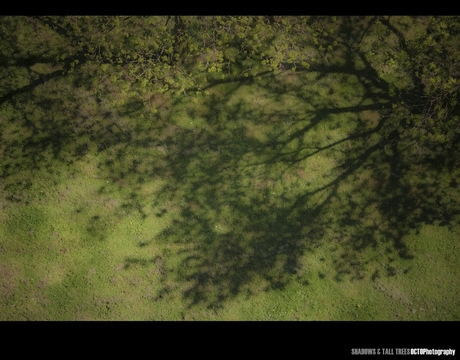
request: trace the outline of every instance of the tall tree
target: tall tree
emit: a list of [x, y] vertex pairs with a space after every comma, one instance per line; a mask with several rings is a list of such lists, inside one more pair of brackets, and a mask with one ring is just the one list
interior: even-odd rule
[[357, 48], [364, 52], [368, 60], [378, 72], [380, 79], [388, 84], [390, 94], [393, 98], [393, 106], [385, 132], [395, 141], [401, 137], [413, 145], [410, 150], [419, 159], [438, 153], [442, 150], [459, 151], [460, 127], [459, 107], [460, 69], [460, 22], [458, 17], [433, 17], [377, 17], [366, 36], [380, 39], [371, 46], [359, 44]]
[[368, 26], [357, 39], [347, 40], [355, 51], [372, 67], [378, 81], [385, 84], [393, 101], [392, 114], [383, 129], [392, 140], [402, 137], [412, 142], [415, 153], [422, 157], [437, 149], [457, 149], [460, 136], [459, 97], [460, 22], [458, 17], [374, 17], [354, 19], [343, 17], [235, 16], [152, 16], [144, 17], [122, 16], [90, 16], [82, 17], [69, 16], [65, 17], [41, 17], [34, 19], [59, 35], [65, 44], [56, 56], [56, 61], [62, 63], [67, 72], [76, 68], [90, 79], [96, 92], [103, 92], [108, 83], [116, 86], [124, 96], [150, 92], [166, 92], [185, 93], [194, 91], [199, 94], [210, 80], [257, 76], [268, 71], [275, 73], [285, 69], [309, 68], [311, 64], [327, 65], [335, 48], [344, 38], [342, 23], [367, 21]]

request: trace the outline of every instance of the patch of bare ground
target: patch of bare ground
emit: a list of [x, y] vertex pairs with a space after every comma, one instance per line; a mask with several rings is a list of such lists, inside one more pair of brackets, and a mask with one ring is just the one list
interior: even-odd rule
[[94, 275], [96, 274], [96, 270], [95, 268], [91, 268], [88, 272], [87, 277], [87, 282], [90, 284], [92, 284], [92, 280], [93, 276]]
[[253, 188], [258, 191], [262, 191], [270, 188], [271, 184], [271, 181], [262, 176], [258, 175], [257, 175], [253, 177]]
[[91, 315], [84, 312], [76, 311], [75, 316], [75, 320], [78, 321], [90, 321], [95, 319], [91, 316]]
[[50, 281], [49, 277], [47, 276], [44, 277], [44, 278], [37, 283], [37, 287], [41, 290], [45, 289], [48, 285]]
[[176, 137], [181, 130], [179, 126], [175, 124], [166, 124], [164, 128], [162, 130], [162, 135], [163, 139], [172, 139]]
[[155, 273], [158, 275], [164, 275], [165, 273], [165, 268], [164, 261], [160, 256], [156, 256], [154, 260], [155, 266]]
[[119, 263], [115, 269], [116, 272], [120, 272], [118, 271], [124, 270], [122, 269], [126, 266], [122, 263]]
[[119, 296], [101, 296], [103, 297], [98, 297], [94, 299], [94, 303], [97, 307], [101, 308], [105, 308], [106, 310], [110, 310], [113, 306], [123, 302], [123, 297]]
[[36, 305], [40, 305], [45, 306], [50, 304], [50, 301], [44, 293], [43, 294], [44, 286], [42, 289], [43, 284], [41, 283], [38, 284], [39, 288], [39, 291], [34, 291], [31, 297], [32, 302], [36, 304]]
[[305, 169], [298, 167], [296, 170], [296, 174], [299, 179], [304, 180], [308, 180], [308, 174], [306, 170], [305, 172]]
[[[0, 211], [0, 222], [3, 221], [7, 220], [7, 212], [6, 210], [12, 206], [10, 202], [3, 198], [0, 198], [0, 209], [1, 209], [6, 211]], [[4, 188], [3, 187], [0, 181], [0, 189]]]
[[190, 201], [189, 205], [191, 212], [195, 213], [195, 214], [199, 213], [203, 210], [201, 206], [196, 202], [194, 201]]
[[170, 105], [170, 103], [169, 99], [166, 95], [162, 94], [152, 93], [148, 93], [144, 95], [144, 101], [149, 105], [155, 108], [160, 108], [169, 109]]
[[128, 187], [129, 184], [128, 183], [126, 179], [122, 178], [116, 178], [118, 179], [114, 179], [113, 182], [117, 184], [120, 188], [124, 188]]
[[183, 320], [187, 321], [188, 320], [200, 320], [204, 319], [209, 320], [217, 320], [217, 309], [213, 307], [206, 310], [199, 311], [191, 311], [187, 314], [188, 313], [183, 313]]
[[388, 297], [393, 300], [396, 301], [400, 302], [407, 305], [410, 305], [411, 303], [409, 296], [404, 292], [400, 290], [397, 286], [389, 286], [384, 284], [383, 281], [378, 278], [374, 280], [374, 288]]
[[8, 264], [0, 263], [0, 298], [7, 298], [12, 296], [17, 287], [17, 283], [18, 271], [13, 266]]
[[290, 88], [288, 87], [296, 86], [300, 84], [299, 77], [297, 73], [293, 71], [287, 70], [288, 71], [285, 70], [281, 72], [278, 78], [282, 79], [283, 84], [287, 87]]
[[120, 205], [120, 201], [117, 199], [109, 199], [106, 203], [106, 205], [107, 209], [113, 211], [111, 210], [116, 210], [119, 206]]
[[382, 185], [382, 182], [380, 180], [373, 176], [370, 176], [368, 180], [368, 183], [371, 189], [373, 190], [377, 190], [381, 189]]
[[361, 117], [367, 124], [370, 129], [372, 129], [376, 127], [378, 125], [380, 117], [379, 113], [377, 111], [367, 110], [366, 110], [361, 113]]

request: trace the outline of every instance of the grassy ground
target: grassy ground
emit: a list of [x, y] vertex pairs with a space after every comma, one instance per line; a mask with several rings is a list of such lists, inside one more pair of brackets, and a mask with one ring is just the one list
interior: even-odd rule
[[[440, 320], [460, 320], [459, 287], [460, 265], [457, 170], [421, 165], [404, 157], [404, 149], [385, 146], [378, 131], [385, 119], [388, 100], [383, 91], [365, 77], [364, 65], [356, 56], [341, 71], [322, 69], [293, 73], [289, 71], [252, 81], [225, 83], [208, 87], [207, 98], [154, 96], [149, 100], [158, 109], [157, 113], [146, 112], [135, 98], [115, 108], [109, 97], [99, 102], [89, 90], [75, 84], [75, 75], [50, 79], [0, 101], [1, 144], [0, 149], [0, 319], [5, 320]], [[56, 70], [43, 64], [39, 70], [49, 74]]]

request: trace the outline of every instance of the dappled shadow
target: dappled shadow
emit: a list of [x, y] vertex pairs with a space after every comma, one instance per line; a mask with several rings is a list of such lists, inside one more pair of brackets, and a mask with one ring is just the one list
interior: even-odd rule
[[[76, 172], [74, 167], [75, 163], [92, 153], [129, 141], [129, 134], [123, 132], [112, 108], [106, 103], [99, 101], [92, 90], [88, 88], [88, 77], [80, 74], [69, 75], [71, 66], [76, 73], [85, 63], [84, 49], [69, 54], [61, 48], [65, 42], [57, 41], [55, 31], [44, 18], [20, 17], [2, 17], [0, 57], [0, 106], [2, 110], [2, 119], [0, 126], [2, 141], [0, 146], [1, 160], [0, 178], [2, 191], [10, 202], [17, 204], [26, 204], [38, 193], [50, 191], [40, 187], [43, 175], [55, 185], [61, 181], [60, 176], [74, 177]], [[8, 202], [2, 202], [3, 207], [8, 206]], [[54, 55], [60, 51], [59, 59]], [[80, 63], [71, 65], [76, 59]], [[21, 41], [16, 40], [20, 35]], [[34, 36], [38, 32], [40, 36]]]
[[[440, 185], [427, 187], [414, 171], [434, 172], [438, 171], [421, 164], [417, 171], [396, 139], [397, 132], [386, 138], [380, 134], [391, 109], [390, 97], [381, 89], [373, 89], [373, 82], [359, 79], [367, 104], [331, 108], [327, 98], [312, 107], [288, 108], [262, 112], [244, 101], [229, 101], [238, 90], [237, 84], [221, 97], [209, 98], [203, 128], [185, 128], [174, 124], [173, 135], [157, 135], [160, 143], [168, 148], [162, 168], [155, 167], [149, 175], [168, 179], [168, 183], [157, 194], [152, 206], [159, 207], [158, 218], [169, 212], [176, 214], [168, 227], [156, 239], [164, 244], [175, 244], [182, 249], [180, 267], [169, 274], [176, 281], [189, 305], [204, 304], [212, 308], [222, 306], [225, 301], [240, 294], [251, 294], [272, 289], [282, 289], [292, 281], [308, 284], [309, 272], [308, 257], [322, 247], [328, 248], [335, 255], [327, 260], [335, 271], [334, 278], [339, 281], [405, 274], [411, 268], [398, 268], [392, 264], [398, 257], [409, 260], [413, 256], [402, 239], [425, 223], [449, 224], [457, 220], [458, 208], [454, 201], [444, 205], [433, 203], [432, 198], [449, 199], [450, 189]], [[354, 114], [356, 123], [352, 130], [347, 129], [339, 139], [328, 138], [328, 133], [341, 128], [340, 114]], [[263, 85], [267, 100], [275, 102], [287, 92], [279, 93], [281, 78], [273, 78]], [[306, 102], [313, 103], [318, 95], [287, 84], [287, 89]], [[322, 168], [317, 156], [334, 159], [334, 165]], [[316, 128], [325, 124], [329, 127], [321, 131]], [[166, 123], [176, 123], [173, 115]]]
[[[320, 250], [331, 255], [327, 259], [337, 281], [389, 276], [408, 272], [409, 268], [396, 268], [392, 264], [397, 257], [409, 260], [413, 256], [403, 238], [425, 224], [450, 225], [457, 221], [460, 209], [456, 197], [458, 182], [447, 174], [455, 168], [443, 153], [431, 163], [414, 163], [406, 153], [397, 132], [383, 136], [394, 98], [388, 94], [388, 85], [353, 44], [344, 41], [341, 45], [341, 57], [337, 63], [332, 59], [325, 65], [300, 70], [295, 74], [287, 70], [276, 76], [265, 76], [259, 82], [254, 79], [217, 81], [207, 88], [212, 94], [193, 105], [191, 95], [160, 102], [167, 97], [157, 96], [159, 113], [139, 121], [143, 108], [137, 98], [118, 109], [97, 100], [93, 94], [75, 87], [56, 93], [50, 77], [46, 82], [36, 80], [4, 96], [1, 106], [11, 106], [11, 116], [3, 125], [3, 129], [21, 128], [2, 147], [2, 190], [14, 201], [27, 201], [24, 197], [34, 178], [27, 184], [16, 182], [26, 172], [44, 168], [52, 174], [58, 162], [71, 174], [73, 164], [89, 154], [100, 155], [98, 173], [112, 185], [101, 186], [99, 193], [107, 196], [120, 191], [124, 196], [113, 208], [113, 216], [135, 213], [148, 224], [149, 216], [164, 220], [169, 225], [154, 238], [136, 243], [146, 254], [145, 258], [127, 257], [124, 266], [155, 266], [160, 271], [163, 288], [157, 296], [166, 297], [173, 281], [189, 305], [203, 304], [216, 308], [240, 294], [249, 295], [272, 289], [282, 289], [295, 280], [307, 285], [310, 274], [309, 260], [317, 257]], [[86, 228], [89, 239], [106, 240], [107, 225], [101, 215], [91, 215]], [[175, 248], [178, 266], [174, 267], [166, 254], [149, 258], [149, 248], [153, 243]], [[363, 26], [353, 35], [351, 27], [343, 29], [351, 38], [358, 39], [372, 23], [363, 20]], [[146, 195], [145, 188], [151, 181], [162, 180], [161, 186]], [[42, 90], [37, 96], [33, 90], [40, 86]], [[319, 273], [320, 279], [331, 275]]]
[[[162, 242], [184, 245], [183, 261], [175, 279], [183, 285], [183, 293], [190, 305], [204, 303], [211, 307], [221, 306], [225, 301], [241, 293], [249, 294], [268, 289], [281, 289], [293, 280], [308, 283], [308, 255], [321, 246], [331, 248], [335, 256], [330, 260], [337, 280], [371, 278], [407, 273], [411, 269], [392, 266], [395, 258], [411, 259], [412, 255], [403, 241], [404, 237], [424, 224], [448, 225], [458, 221], [459, 208], [455, 200], [448, 200], [453, 193], [451, 187], [443, 183], [450, 175], [444, 171], [444, 179], [426, 184], [426, 174], [442, 173], [442, 169], [425, 164], [415, 164], [404, 152], [405, 143], [399, 143], [397, 131], [384, 138], [381, 132], [391, 111], [392, 96], [388, 95], [388, 84], [377, 75], [363, 55], [348, 48], [347, 55], [354, 58], [343, 65], [332, 64], [318, 72], [317, 82], [303, 88], [276, 77], [263, 84], [268, 101], [277, 101], [288, 93], [315, 106], [263, 112], [254, 110], [254, 105], [241, 100], [230, 104], [226, 101], [238, 90], [237, 84], [220, 98], [210, 99], [204, 129], [187, 130], [177, 127], [164, 170], [160, 175], [170, 179], [155, 202], [160, 204], [162, 195], [176, 194], [180, 200], [178, 215], [158, 238]], [[334, 73], [342, 73], [357, 77], [362, 89], [362, 102], [352, 106], [336, 106], [326, 97], [319, 100], [315, 88], [322, 85], [320, 81]], [[329, 139], [326, 128], [321, 138], [316, 128], [329, 122], [330, 131], [341, 127], [340, 120], [331, 116], [350, 113], [355, 115], [356, 126], [338, 140]], [[315, 169], [314, 157], [319, 155], [333, 158], [336, 165], [331, 168]], [[309, 188], [309, 172], [321, 172], [324, 179], [319, 186]], [[357, 58], [361, 59], [364, 69], [354, 70], [350, 66]], [[271, 131], [262, 127], [269, 124]]]

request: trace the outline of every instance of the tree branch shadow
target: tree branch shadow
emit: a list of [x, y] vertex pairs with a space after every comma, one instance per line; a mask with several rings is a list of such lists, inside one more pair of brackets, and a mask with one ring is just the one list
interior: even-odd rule
[[[413, 257], [403, 238], [425, 224], [439, 223], [448, 226], [457, 222], [460, 210], [454, 198], [447, 200], [459, 187], [454, 178], [447, 183], [435, 180], [436, 174], [445, 171], [448, 162], [438, 161], [431, 164], [412, 164], [396, 131], [386, 138], [383, 134], [394, 100], [385, 81], [376, 79], [378, 75], [364, 55], [344, 44], [345, 64], [299, 69], [297, 77], [310, 81], [309, 86], [288, 83], [281, 75], [262, 79], [266, 98], [277, 105], [275, 109], [261, 111], [252, 103], [249, 96], [229, 105], [228, 100], [245, 86], [257, 84], [236, 79], [210, 84], [208, 90], [223, 89], [220, 96], [211, 96], [203, 102], [203, 127], [185, 127], [178, 122], [179, 115], [170, 111], [150, 118], [151, 124], [117, 124], [116, 110], [107, 114], [97, 107], [74, 121], [49, 121], [48, 114], [60, 104], [57, 99], [32, 99], [32, 90], [43, 83], [36, 79], [26, 86], [11, 92], [0, 100], [1, 106], [27, 98], [38, 107], [46, 108], [45, 113], [28, 119], [29, 111], [18, 109], [27, 132], [24, 141], [10, 141], [8, 149], [2, 149], [9, 162], [5, 162], [1, 179], [12, 185], [17, 171], [25, 171], [31, 166], [53, 168], [56, 159], [73, 162], [93, 151], [104, 154], [106, 162], [99, 165], [101, 173], [123, 190], [124, 197], [112, 214], [136, 213], [145, 221], [150, 220], [144, 206], [148, 202], [157, 219], [171, 215], [170, 225], [152, 240], [142, 241], [137, 245], [147, 254], [152, 243], [179, 248], [174, 266], [164, 253], [153, 258], [129, 257], [125, 259], [125, 268], [156, 266], [161, 270], [159, 299], [170, 295], [171, 281], [176, 284], [188, 306], [222, 307], [228, 301], [244, 293], [252, 295], [266, 291], [283, 289], [293, 282], [308, 284], [311, 269], [310, 256], [320, 251], [332, 253], [329, 261], [336, 281], [370, 279], [380, 272], [391, 276], [410, 269], [394, 269], [392, 263], [396, 257], [409, 260]], [[332, 74], [356, 77], [363, 88], [362, 97], [357, 105], [333, 106], [327, 97], [314, 92], [316, 85]], [[353, 127], [346, 128], [339, 138], [327, 138], [327, 130], [319, 128], [330, 122], [340, 130], [341, 118], [353, 113]], [[152, 196], [141, 192], [150, 179], [163, 179], [164, 183]], [[127, 117], [140, 113], [139, 103], [136, 99], [121, 109]], [[291, 108], [282, 105], [287, 89], [302, 106]], [[371, 124], [361, 120], [360, 113], [371, 112], [375, 118]], [[22, 192], [26, 185], [3, 189], [11, 194]], [[101, 186], [100, 194], [109, 194], [120, 189]], [[358, 70], [352, 66], [357, 58], [364, 64], [364, 69]], [[263, 135], [251, 130], [250, 126], [264, 128]], [[330, 159], [332, 164], [318, 160], [318, 156]], [[25, 161], [15, 163], [12, 159], [19, 156]], [[328, 94], [333, 95], [334, 88], [329, 85]], [[40, 156], [50, 150], [52, 156]], [[314, 82], [307, 76], [316, 75]]]

